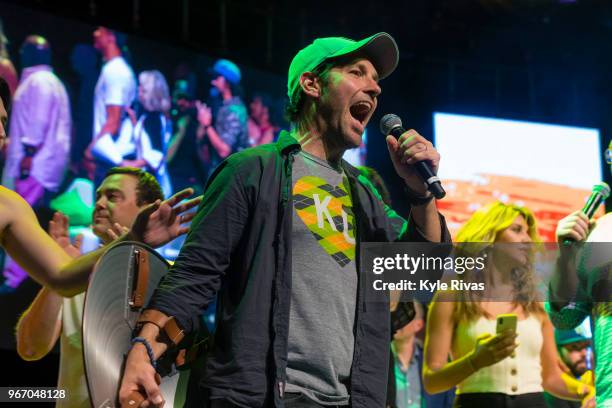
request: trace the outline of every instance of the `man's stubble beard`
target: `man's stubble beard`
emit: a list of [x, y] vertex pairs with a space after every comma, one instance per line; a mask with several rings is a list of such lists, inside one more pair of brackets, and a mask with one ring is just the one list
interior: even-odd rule
[[[358, 135], [358, 141], [354, 141], [350, 134], [343, 134], [343, 127], [345, 119], [345, 115], [351, 116], [350, 112], [346, 113], [343, 112], [339, 122], [339, 129], [333, 129], [328, 126], [333, 123], [332, 119], [333, 109], [325, 109], [325, 106], [320, 106], [319, 115], [323, 120], [323, 121], [328, 127], [324, 132], [324, 142], [327, 152], [341, 152], [340, 157], [346, 151], [360, 146], [362, 141], [362, 135]], [[350, 118], [349, 120], [347, 132], [352, 132], [350, 121]], [[367, 124], [366, 122], [364, 129]]]

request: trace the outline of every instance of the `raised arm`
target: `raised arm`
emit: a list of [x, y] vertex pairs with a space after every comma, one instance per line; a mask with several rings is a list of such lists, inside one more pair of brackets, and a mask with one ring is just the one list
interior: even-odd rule
[[[16, 328], [17, 351], [21, 358], [28, 361], [37, 360], [47, 355], [49, 351], [53, 348], [61, 333], [61, 313], [63, 301], [61, 296], [44, 287], [39, 292], [32, 303], [20, 318]], [[80, 253], [80, 245], [82, 237], [77, 239], [74, 246], [70, 241], [68, 230], [69, 221], [65, 215], [57, 212], [49, 224], [49, 234], [56, 243], [72, 258], [78, 257]]]
[[[440, 160], [440, 156], [433, 144], [414, 130], [408, 130], [397, 140], [392, 136], [387, 136], [387, 145], [392, 162], [397, 173], [404, 181], [415, 197], [427, 198], [431, 196], [416, 170], [414, 164], [420, 161], [428, 161], [431, 165], [432, 169], [436, 174]], [[412, 206], [411, 217], [426, 239], [432, 242], [442, 242], [442, 228], [439, 215], [434, 200], [432, 199], [426, 203]]]
[[560, 220], [556, 229], [556, 237], [559, 247], [559, 256], [554, 274], [551, 280], [551, 295], [555, 301], [553, 306], [558, 309], [566, 305], [570, 300], [574, 299], [578, 289], [579, 282], [576, 268], [578, 252], [578, 245], [564, 245], [565, 240], [571, 240], [571, 242], [581, 242], [585, 241], [591, 228], [589, 220], [582, 211], [575, 211], [566, 217]]
[[[212, 124], [212, 116], [210, 108], [196, 100], [196, 105], [198, 112], [198, 120], [199, 124], [196, 135], [200, 139], [207, 136], [212, 146], [221, 158], [226, 158], [231, 152], [232, 147], [225, 143], [223, 139]], [[234, 128], [235, 124], [233, 120], [230, 128]]]
[[[583, 321], [591, 312], [591, 306], [584, 295], [584, 289], [581, 285], [578, 267], [580, 260], [580, 246], [573, 244], [568, 245], [564, 243], [567, 239], [577, 242], [584, 242], [591, 232], [596, 230], [600, 231], [604, 228], [594, 228], [594, 223], [588, 219], [582, 211], [576, 211], [559, 221], [556, 231], [556, 237], [559, 247], [559, 254], [554, 273], [550, 281], [550, 287], [549, 302], [546, 306], [553, 324], [560, 329], [572, 329]], [[602, 219], [609, 217], [605, 215]]]
[[[25, 269], [32, 278], [44, 286], [49, 286], [56, 289], [61, 280], [61, 269], [73, 260], [61, 248], [40, 226], [32, 209], [19, 195], [12, 191], [0, 186], [0, 209], [2, 213], [2, 246], [11, 257], [21, 266]], [[75, 287], [86, 283], [87, 276], [76, 277], [75, 281], [68, 285]]]

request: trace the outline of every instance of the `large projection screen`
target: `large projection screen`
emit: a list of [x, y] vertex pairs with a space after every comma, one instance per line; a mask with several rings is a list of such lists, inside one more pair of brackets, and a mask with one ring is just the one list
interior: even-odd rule
[[556, 222], [571, 212], [582, 207], [594, 184], [602, 181], [600, 135], [597, 129], [489, 118], [443, 113], [434, 113], [435, 144], [442, 157], [439, 175], [447, 192], [447, 197], [437, 203], [446, 216], [453, 236], [459, 227], [480, 207], [496, 200], [526, 206], [534, 211], [539, 225], [539, 231], [545, 241], [553, 242]]

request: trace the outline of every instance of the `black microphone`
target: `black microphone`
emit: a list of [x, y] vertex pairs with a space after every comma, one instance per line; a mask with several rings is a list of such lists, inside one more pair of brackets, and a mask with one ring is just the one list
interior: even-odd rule
[[[433, 171], [427, 161], [420, 161], [414, 164], [421, 178], [427, 186], [428, 190], [433, 194], [436, 199], [441, 199], [445, 197], [446, 193], [441, 184], [441, 181]], [[380, 130], [383, 135], [391, 135], [398, 139], [406, 130], [403, 128], [401, 119], [396, 114], [385, 114], [380, 121]]]
[[[609, 196], [611, 191], [609, 185], [604, 182], [600, 182], [593, 187], [592, 192], [582, 210], [582, 212], [586, 215], [588, 219], [592, 218], [599, 207]], [[564, 240], [564, 244], [569, 244], [575, 241], [571, 238], [567, 238]]]

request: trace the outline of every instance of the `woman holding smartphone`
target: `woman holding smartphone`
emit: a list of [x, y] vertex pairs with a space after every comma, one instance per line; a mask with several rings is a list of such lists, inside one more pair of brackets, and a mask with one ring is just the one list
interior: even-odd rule
[[[592, 389], [587, 388], [561, 370], [554, 340], [553, 327], [541, 303], [537, 301], [532, 269], [532, 244], [539, 242], [534, 215], [527, 208], [496, 202], [477, 211], [457, 233], [457, 242], [478, 243], [476, 253], [464, 254], [468, 256], [486, 256], [484, 273], [466, 272], [463, 279], [484, 282], [487, 294], [473, 290], [452, 294], [452, 298], [444, 300], [439, 293], [430, 306], [427, 323], [423, 371], [423, 384], [428, 393], [438, 393], [457, 386], [454, 407], [546, 407], [543, 395], [544, 390], [564, 399], [587, 400], [591, 398]], [[508, 330], [496, 334], [496, 317], [503, 314], [515, 314], [518, 320], [516, 331]]]

